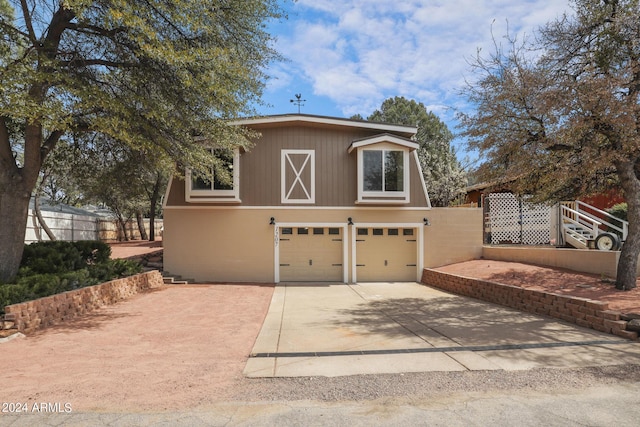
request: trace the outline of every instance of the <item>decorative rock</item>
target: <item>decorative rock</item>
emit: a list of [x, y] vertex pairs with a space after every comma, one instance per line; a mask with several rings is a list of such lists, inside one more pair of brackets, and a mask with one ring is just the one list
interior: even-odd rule
[[640, 319], [632, 319], [627, 323], [626, 330], [631, 331], [640, 332]]
[[629, 321], [635, 319], [640, 319], [640, 314], [638, 313], [627, 313], [625, 314], [621, 314], [620, 317], [621, 320]]

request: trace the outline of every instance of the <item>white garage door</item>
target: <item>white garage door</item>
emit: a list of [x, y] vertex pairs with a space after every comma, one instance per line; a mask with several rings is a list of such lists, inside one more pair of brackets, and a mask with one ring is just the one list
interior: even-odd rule
[[320, 282], [343, 282], [343, 236], [342, 228], [324, 227], [281, 227], [279, 233], [280, 281], [299, 282]]
[[416, 230], [412, 228], [356, 228], [356, 277], [358, 282], [369, 282], [382, 281], [386, 282], [397, 281], [416, 281], [417, 275], [417, 247]]

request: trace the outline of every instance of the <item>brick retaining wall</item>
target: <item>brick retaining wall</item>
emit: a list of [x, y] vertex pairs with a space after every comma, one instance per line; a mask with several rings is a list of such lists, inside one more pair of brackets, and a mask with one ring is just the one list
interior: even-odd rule
[[16, 329], [21, 332], [30, 333], [38, 329], [53, 325], [91, 311], [102, 306], [114, 304], [146, 290], [162, 286], [163, 282], [161, 274], [156, 270], [100, 284], [58, 294], [22, 303], [5, 306], [4, 329]]
[[431, 269], [424, 269], [421, 281], [425, 284], [445, 291], [486, 301], [517, 309], [521, 311], [545, 315], [556, 318], [585, 327], [612, 334], [633, 340], [638, 340], [638, 333], [625, 330], [628, 322], [621, 320], [621, 312], [609, 310], [608, 303], [528, 289], [477, 279], [454, 275]]

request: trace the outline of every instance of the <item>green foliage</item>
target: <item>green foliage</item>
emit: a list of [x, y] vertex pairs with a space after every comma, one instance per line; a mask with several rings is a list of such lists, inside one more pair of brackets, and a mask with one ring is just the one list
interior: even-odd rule
[[[423, 171], [430, 198], [433, 206], [446, 206], [462, 192], [467, 182], [466, 174], [462, 168], [451, 145], [453, 135], [446, 125], [432, 112], [427, 110], [424, 104], [401, 97], [394, 97], [384, 101], [379, 109], [372, 113], [366, 120], [371, 121], [405, 125], [418, 127], [415, 139], [419, 144], [418, 155]], [[359, 119], [360, 115], [352, 117]]]
[[622, 202], [624, 203], [614, 204], [611, 208], [607, 209], [607, 212], [616, 217], [622, 220], [627, 221], [628, 219], [628, 207], [627, 203]]
[[54, 241], [52, 242], [40, 242], [25, 246], [23, 261], [15, 283], [0, 284], [0, 315], [3, 311], [5, 306], [97, 284], [118, 278], [130, 276], [142, 272], [142, 267], [138, 261], [118, 259], [110, 260], [111, 249], [106, 243], [95, 241], [88, 241], [70, 242]]
[[[24, 242], [24, 226], [15, 226], [26, 218], [26, 199], [17, 195], [32, 194], [46, 158], [56, 150], [58, 142], [65, 139], [83, 151], [92, 151], [108, 141], [151, 159], [170, 160], [203, 170], [213, 160], [210, 152], [193, 140], [197, 138], [224, 149], [249, 145], [248, 130], [229, 124], [229, 119], [255, 114], [255, 105], [259, 105], [267, 76], [265, 67], [281, 57], [274, 50], [267, 23], [285, 18], [280, 0], [211, 1], [169, 0], [93, 1], [89, 0], [47, 1], [0, 0], [0, 165], [0, 198], [12, 197], [24, 204], [11, 210], [14, 214], [0, 226], [0, 242]], [[0, 280], [11, 280], [15, 277], [22, 251], [17, 247], [0, 253]]]
[[46, 241], [44, 242], [36, 242], [25, 246], [22, 259], [20, 276], [32, 274], [45, 274], [52, 273], [54, 274], [77, 270], [84, 268], [91, 264], [102, 263], [109, 261], [111, 253], [111, 248], [106, 243], [97, 241], [79, 241], [75, 242], [55, 241]]

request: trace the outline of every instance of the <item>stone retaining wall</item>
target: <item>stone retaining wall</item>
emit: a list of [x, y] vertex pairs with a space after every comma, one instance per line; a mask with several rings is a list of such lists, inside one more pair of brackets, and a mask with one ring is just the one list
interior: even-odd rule
[[22, 303], [6, 306], [4, 318], [0, 325], [0, 329], [16, 329], [20, 332], [30, 333], [38, 329], [53, 325], [91, 311], [102, 306], [114, 304], [146, 290], [163, 286], [163, 280], [161, 275], [157, 270], [152, 271], [96, 285], [62, 293]]
[[581, 326], [612, 334], [633, 340], [638, 340], [638, 333], [626, 330], [627, 321], [621, 320], [622, 313], [610, 310], [608, 303], [528, 289], [487, 281], [459, 276], [431, 269], [424, 269], [422, 277], [422, 283], [445, 291], [486, 301], [517, 309], [521, 311], [551, 316]]

